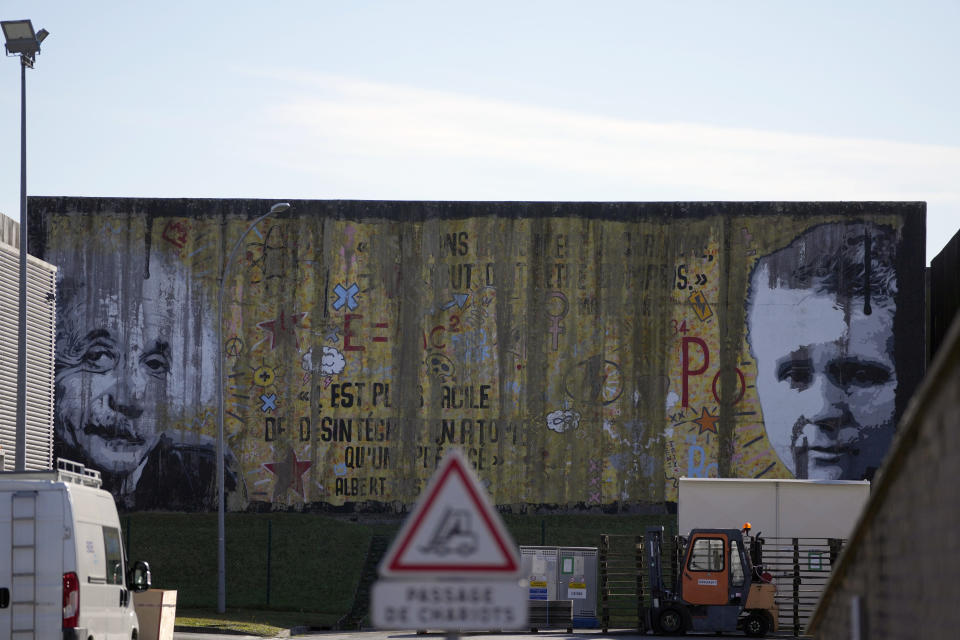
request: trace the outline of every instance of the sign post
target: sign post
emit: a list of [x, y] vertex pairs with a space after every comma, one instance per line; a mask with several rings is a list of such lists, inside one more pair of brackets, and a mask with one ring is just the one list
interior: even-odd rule
[[527, 624], [527, 593], [520, 583], [520, 564], [518, 550], [482, 486], [462, 454], [454, 448], [445, 456], [379, 566], [380, 579], [373, 587], [371, 602], [372, 621], [377, 628], [400, 630], [429, 630], [462, 631], [519, 629]]

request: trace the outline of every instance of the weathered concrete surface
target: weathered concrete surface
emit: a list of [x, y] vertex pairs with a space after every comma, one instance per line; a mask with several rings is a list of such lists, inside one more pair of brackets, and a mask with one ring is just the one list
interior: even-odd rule
[[[880, 463], [893, 423], [923, 370], [923, 203], [492, 203], [301, 201], [286, 215], [264, 221], [246, 238], [225, 282], [224, 336], [227, 440], [237, 478], [231, 507], [302, 508], [321, 505], [399, 509], [409, 505], [447, 447], [462, 446], [499, 505], [628, 508], [674, 500], [678, 476], [786, 477], [810, 473], [861, 474]], [[138, 431], [149, 433], [127, 455], [132, 460], [166, 443], [145, 468], [195, 471], [199, 507], [210, 506], [211, 441], [216, 429], [216, 296], [223, 259], [250, 223], [272, 204], [266, 201], [31, 198], [31, 244], [42, 258], [61, 266], [62, 344], [81, 352], [81, 335], [108, 324], [139, 352], [112, 356], [128, 366], [127, 385], [137, 417], [123, 417], [121, 429], [94, 427], [89, 432]], [[747, 295], [758, 287], [778, 294], [804, 289], [840, 316], [835, 327], [800, 303], [786, 320], [801, 328], [838, 329], [828, 342], [843, 357], [820, 372], [853, 388], [846, 376], [864, 345], [886, 368], [881, 376], [889, 415], [867, 418], [851, 431], [881, 434], [864, 447], [860, 467], [789, 452], [790, 423], [772, 440], [756, 385], [758, 371], [748, 333], [759, 341], [766, 315], [785, 308], [774, 296], [766, 309]], [[74, 362], [62, 368], [61, 430], [65, 441], [104, 406], [118, 403], [103, 388], [104, 371]], [[101, 454], [101, 466], [115, 465], [117, 493], [133, 508], [164, 506], [138, 495], [137, 465]], [[789, 246], [770, 266], [800, 260], [807, 273], [750, 281], [761, 259]], [[833, 280], [867, 282], [867, 304], [862, 292], [828, 304], [820, 285], [827, 270]], [[857, 276], [826, 255], [840, 248], [856, 257]], [[893, 282], [888, 295], [876, 275], [885, 260]], [[774, 383], [800, 392], [794, 372]], [[887, 325], [852, 330], [863, 319]], [[88, 446], [106, 452], [106, 436]], [[163, 357], [143, 358], [160, 344]]]
[[957, 282], [960, 271], [960, 231], [958, 231], [942, 250], [931, 262], [929, 272], [930, 303], [929, 308], [929, 334], [928, 341], [931, 360], [943, 342], [954, 318], [960, 311], [960, 287]]

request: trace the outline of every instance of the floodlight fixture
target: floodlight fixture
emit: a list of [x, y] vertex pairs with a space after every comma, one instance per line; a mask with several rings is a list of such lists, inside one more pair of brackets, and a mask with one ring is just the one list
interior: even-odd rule
[[[1, 23], [8, 49], [22, 43], [26, 43], [36, 41], [36, 35], [30, 20], [1, 21]], [[18, 51], [10, 51], [13, 53]]]
[[35, 56], [40, 53], [40, 44], [50, 33], [43, 28], [39, 32], [35, 32], [31, 20], [14, 20], [12, 21], [0, 21], [5, 39], [5, 48], [8, 55], [20, 55], [24, 66], [32, 67]]

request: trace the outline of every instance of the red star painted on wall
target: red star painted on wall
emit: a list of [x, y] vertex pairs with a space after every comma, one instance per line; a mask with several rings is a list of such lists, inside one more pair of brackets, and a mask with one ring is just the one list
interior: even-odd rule
[[299, 350], [299, 340], [296, 334], [295, 330], [301, 321], [307, 316], [306, 312], [287, 314], [280, 314], [278, 318], [274, 320], [261, 322], [257, 323], [257, 327], [270, 333], [270, 346], [271, 350], [275, 349], [277, 337], [280, 333], [293, 334], [297, 350]]
[[280, 498], [286, 490], [292, 489], [305, 499], [302, 475], [312, 466], [312, 461], [302, 461], [298, 460], [295, 452], [291, 449], [288, 453], [286, 458], [283, 462], [264, 463], [264, 467], [276, 476], [276, 481], [274, 495]]
[[699, 426], [699, 431], [698, 435], [708, 432], [718, 433], [717, 424], [719, 417], [718, 415], [713, 415], [709, 413], [708, 409], [702, 407], [702, 412], [700, 417], [692, 421]]
[[185, 221], [172, 221], [167, 224], [162, 233], [163, 239], [180, 249], [184, 247], [187, 243], [190, 230], [190, 225]]

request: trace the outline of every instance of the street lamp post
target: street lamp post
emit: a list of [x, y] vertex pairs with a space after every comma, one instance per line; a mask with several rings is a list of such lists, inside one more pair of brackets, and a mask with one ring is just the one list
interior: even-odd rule
[[223, 337], [222, 333], [224, 288], [227, 275], [236, 253], [246, 237], [261, 221], [268, 217], [285, 211], [290, 208], [290, 203], [283, 202], [275, 204], [265, 213], [252, 222], [233, 246], [223, 265], [219, 281], [217, 335], [218, 361], [217, 373], [218, 387], [218, 414], [216, 451], [217, 465], [218, 525], [218, 613], [224, 613], [226, 604], [225, 553], [225, 501], [224, 478], [224, 382], [223, 378], [224, 362]]
[[25, 85], [27, 68], [33, 68], [36, 55], [40, 54], [40, 44], [49, 34], [44, 28], [35, 33], [30, 20], [0, 21], [5, 38], [5, 48], [8, 56], [19, 55], [21, 63], [21, 161], [20, 206], [19, 285], [18, 320], [18, 352], [17, 385], [15, 466], [15, 470], [24, 471], [26, 466], [26, 368], [27, 324], [26, 318], [27, 296], [27, 228], [26, 159], [26, 94]]

